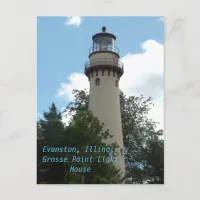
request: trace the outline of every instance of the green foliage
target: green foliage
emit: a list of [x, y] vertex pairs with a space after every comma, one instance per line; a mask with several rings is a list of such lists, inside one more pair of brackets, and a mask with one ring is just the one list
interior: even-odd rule
[[[60, 114], [53, 103], [48, 112], [44, 112], [44, 119], [40, 119], [37, 126], [38, 130], [38, 183], [43, 183], [44, 181], [48, 183], [64, 183], [69, 184], [86, 183], [94, 183], [99, 184], [107, 182], [108, 183], [120, 183], [121, 179], [119, 172], [114, 168], [112, 164], [101, 163], [96, 162], [97, 155], [108, 156], [108, 153], [101, 153], [95, 152], [87, 153], [83, 151], [87, 146], [108, 147], [117, 147], [116, 144], [107, 145], [102, 141], [109, 137], [113, 137], [109, 134], [109, 131], [103, 129], [104, 125], [100, 123], [98, 119], [93, 116], [92, 112], [86, 109], [77, 109], [76, 112], [68, 126], [65, 127], [61, 121]], [[43, 153], [42, 150], [43, 145], [46, 145], [54, 147], [63, 146], [72, 147], [76, 147], [79, 151], [78, 156], [85, 157], [92, 156], [94, 160], [92, 163], [84, 162], [78, 162], [70, 163], [72, 162], [60, 163], [42, 163], [42, 156], [47, 155], [52, 156], [52, 153]], [[76, 167], [91, 167], [91, 173], [68, 173], [69, 169], [72, 164]], [[56, 156], [67, 156], [70, 162], [75, 153], [61, 153]], [[69, 108], [72, 110], [74, 107]]]
[[[150, 110], [153, 105], [151, 98], [145, 99], [142, 95], [139, 97], [135, 97], [133, 96], [127, 97], [121, 92], [120, 92], [122, 124], [123, 127], [124, 143], [126, 149], [125, 160], [127, 164], [126, 171], [128, 177], [131, 177], [131, 183], [141, 183], [145, 182], [158, 183], [164, 183], [164, 174], [160, 172], [164, 170], [164, 148], [159, 144], [164, 144], [163, 140], [160, 139], [160, 136], [163, 135], [163, 130], [156, 130], [157, 126], [157, 123], [147, 117]], [[157, 168], [159, 168], [159, 173]], [[159, 163], [159, 167], [157, 166]]]
[[[74, 90], [73, 93], [76, 100], [67, 106], [64, 112], [65, 116], [73, 116], [67, 127], [62, 122], [62, 115], [57, 109], [53, 102], [48, 112], [43, 113], [45, 119], [40, 119], [37, 124], [38, 165], [38, 183], [55, 183], [76, 184], [87, 183], [100, 184], [123, 183], [124, 181], [128, 184], [141, 184], [145, 182], [151, 184], [160, 184], [164, 183], [164, 141], [159, 137], [163, 134], [163, 130], [157, 130], [157, 123], [148, 118], [148, 114], [152, 106], [153, 106], [151, 98], [145, 99], [142, 95], [139, 97], [127, 97], [120, 91], [120, 100], [122, 123], [125, 149], [126, 177], [121, 177], [119, 171], [111, 164], [100, 163], [96, 162], [88, 163], [73, 163], [73, 165], [79, 167], [90, 166], [92, 170], [92, 173], [68, 173], [69, 168], [72, 163], [69, 162], [60, 164], [50, 163], [42, 163], [41, 159], [44, 154], [41, 149], [43, 145], [54, 146], [60, 146], [77, 147], [80, 151], [78, 156], [91, 156], [95, 159], [99, 154], [94, 152], [89, 154], [83, 151], [86, 146], [108, 146], [103, 142], [106, 138], [111, 137], [109, 130], [104, 130], [104, 124], [100, 124], [99, 120], [88, 110], [89, 100], [89, 96], [86, 90]], [[67, 156], [70, 160], [74, 154], [71, 153], [63, 153], [58, 156]], [[109, 146], [117, 147], [117, 144], [113, 144]], [[57, 180], [53, 174], [60, 178]], [[105, 156], [108, 154], [105, 153], [100, 156]], [[56, 174], [57, 170], [61, 173]]]

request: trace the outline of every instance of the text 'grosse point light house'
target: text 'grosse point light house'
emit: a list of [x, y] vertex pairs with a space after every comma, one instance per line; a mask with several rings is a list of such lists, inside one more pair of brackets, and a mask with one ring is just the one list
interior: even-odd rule
[[85, 65], [85, 74], [88, 78], [90, 83], [90, 95], [89, 108], [98, 119], [105, 124], [105, 128], [110, 130], [110, 133], [114, 136], [105, 141], [107, 144], [111, 144], [112, 142], [116, 142], [119, 146], [119, 161], [115, 163], [115, 167], [120, 168], [124, 176], [125, 172], [124, 151], [122, 128], [121, 115], [120, 109], [119, 86], [119, 81], [124, 72], [123, 63], [119, 59], [119, 49], [115, 45], [116, 36], [107, 32], [106, 31], [106, 27], [102, 27], [102, 32], [94, 35], [92, 38], [93, 40], [93, 45], [89, 51], [89, 61]]

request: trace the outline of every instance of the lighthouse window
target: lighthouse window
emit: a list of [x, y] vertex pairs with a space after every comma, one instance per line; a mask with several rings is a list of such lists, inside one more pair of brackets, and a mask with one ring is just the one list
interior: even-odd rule
[[104, 69], [102, 69], [102, 76], [104, 76]]
[[108, 44], [106, 42], [102, 42], [100, 45], [100, 51], [107, 51], [108, 49]]
[[116, 81], [116, 87], [120, 86], [119, 85], [119, 81], [117, 79]]
[[108, 71], [108, 76], [110, 76], [110, 68]]
[[123, 157], [124, 156], [124, 152], [122, 148], [121, 149], [121, 156]]
[[96, 79], [95, 80], [96, 86], [99, 86], [100, 84], [100, 79], [98, 78]]

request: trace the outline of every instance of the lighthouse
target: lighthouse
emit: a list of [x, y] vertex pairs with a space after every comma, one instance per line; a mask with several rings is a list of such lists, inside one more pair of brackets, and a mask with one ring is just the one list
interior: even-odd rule
[[124, 72], [124, 68], [123, 64], [120, 60], [119, 49], [115, 46], [116, 39], [116, 35], [106, 32], [106, 27], [102, 27], [102, 32], [96, 34], [92, 36], [93, 43], [91, 48], [89, 50], [89, 61], [85, 65], [85, 74], [88, 78], [90, 86], [89, 103], [89, 109], [93, 112], [93, 116], [98, 117], [99, 121], [105, 124], [105, 129], [109, 129], [110, 133], [113, 137], [103, 141], [107, 144], [115, 143], [116, 142], [119, 147], [118, 150], [119, 156], [118, 162], [114, 163], [115, 167], [121, 170], [123, 176], [125, 173], [124, 148], [123, 142], [123, 138], [121, 116], [120, 106], [119, 87], [119, 83], [120, 79]]

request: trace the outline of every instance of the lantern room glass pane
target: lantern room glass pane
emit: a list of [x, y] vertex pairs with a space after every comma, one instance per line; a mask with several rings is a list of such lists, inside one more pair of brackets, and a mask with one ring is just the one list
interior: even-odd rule
[[100, 36], [96, 38], [94, 38], [93, 43], [93, 51], [114, 51], [115, 41], [112, 37], [106, 36]]

